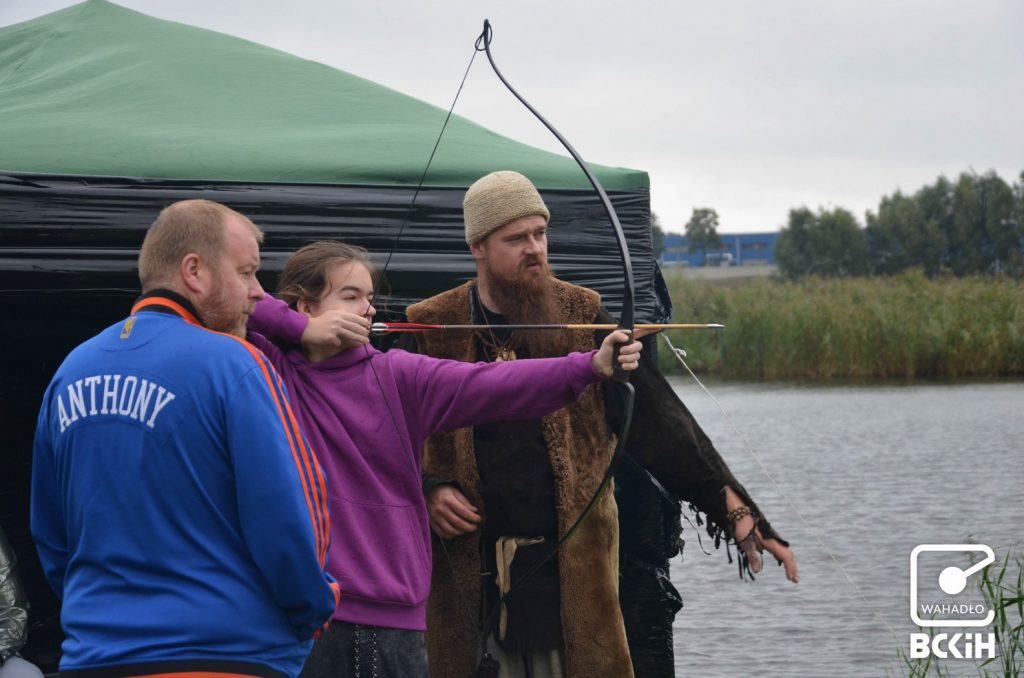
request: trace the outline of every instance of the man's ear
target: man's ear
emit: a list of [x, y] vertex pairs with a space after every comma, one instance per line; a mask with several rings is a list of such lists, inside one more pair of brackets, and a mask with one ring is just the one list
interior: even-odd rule
[[483, 261], [485, 253], [485, 239], [476, 242], [469, 245], [470, 250], [475, 260], [479, 261]]
[[207, 283], [207, 276], [208, 272], [198, 254], [194, 253], [190, 253], [184, 256], [179, 265], [179, 273], [185, 287], [191, 292], [197, 294], [201, 294], [206, 291]]

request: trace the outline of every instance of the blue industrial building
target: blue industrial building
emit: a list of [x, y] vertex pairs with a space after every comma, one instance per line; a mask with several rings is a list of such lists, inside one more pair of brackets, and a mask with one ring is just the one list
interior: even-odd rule
[[689, 239], [684, 235], [668, 233], [664, 239], [664, 247], [659, 263], [667, 266], [678, 265], [698, 267], [704, 265], [711, 266], [734, 265], [775, 265], [774, 247], [779, 235], [778, 233], [719, 234], [724, 247], [707, 251], [705, 260], [704, 255], [698, 251], [692, 254], [688, 253]]

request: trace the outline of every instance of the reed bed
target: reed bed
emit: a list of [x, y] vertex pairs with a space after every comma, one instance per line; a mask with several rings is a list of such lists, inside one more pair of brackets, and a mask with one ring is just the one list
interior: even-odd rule
[[[975, 277], [930, 279], [917, 271], [890, 278], [808, 278], [794, 283], [762, 278], [729, 287], [686, 279], [670, 273], [666, 276], [675, 308], [674, 322], [718, 322], [727, 326], [718, 332], [690, 331], [669, 333], [672, 343], [687, 350], [687, 362], [692, 369], [725, 378], [763, 380], [890, 379], [949, 379], [1024, 376], [1024, 281], [1005, 278]], [[676, 373], [682, 369], [661, 343], [659, 350], [660, 363], [665, 372]]]

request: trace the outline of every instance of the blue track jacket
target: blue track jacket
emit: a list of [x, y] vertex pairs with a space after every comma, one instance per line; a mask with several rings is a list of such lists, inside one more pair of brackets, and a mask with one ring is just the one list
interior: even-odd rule
[[337, 586], [325, 571], [329, 531], [324, 477], [293, 416], [276, 372], [260, 352], [240, 339], [201, 328], [185, 300], [171, 293], [142, 297], [129, 317], [76, 348], [59, 368], [43, 399], [34, 446], [31, 510], [32, 530], [46, 575], [62, 602], [63, 648], [62, 671], [141, 664], [195, 666], [245, 662], [295, 676], [301, 670], [315, 632], [331, 617], [337, 603]]

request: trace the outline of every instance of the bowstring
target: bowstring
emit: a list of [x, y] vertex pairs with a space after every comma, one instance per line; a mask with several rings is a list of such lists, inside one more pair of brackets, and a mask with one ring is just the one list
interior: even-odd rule
[[718, 400], [701, 381], [685, 361], [686, 351], [674, 346], [665, 332], [660, 332], [675, 358], [680, 362], [696, 383], [718, 408], [732, 429], [744, 445], [749, 454], [756, 462], [764, 474], [782, 496], [787, 505], [826, 553], [855, 591], [860, 599], [872, 612], [897, 641], [901, 642], [893, 627], [883, 618], [876, 607], [870, 603], [860, 587], [856, 583], [836, 557], [831, 549], [824, 543], [819, 534], [809, 523], [798, 509], [793, 501], [774, 477], [753, 449], [746, 438]]
[[[448, 110], [425, 167], [414, 191], [413, 196], [404, 216], [379, 276], [380, 281], [386, 281], [387, 270], [403, 232], [410, 220], [417, 198], [421, 191], [428, 173], [462, 90], [464, 86], [476, 56], [477, 51], [475, 47], [456, 93]], [[368, 344], [364, 344], [363, 349], [375, 378], [394, 430], [398, 439], [402, 440], [397, 420], [389, 404], [379, 375], [375, 368]], [[414, 464], [416, 450], [409, 450], [413, 456], [412, 460]]]
[[472, 54], [456, 93], [448, 110], [446, 116], [423, 171], [415, 189], [412, 199], [390, 249], [381, 273], [382, 278], [386, 276], [387, 269], [403, 232], [411, 217], [418, 196], [421, 191], [428, 173], [455, 107], [469, 74], [478, 50], [474, 47]]
[[[414, 192], [412, 198], [401, 223], [380, 273], [380, 280], [385, 282], [388, 268], [401, 237], [411, 218], [415, 205], [454, 110], [479, 50], [474, 46], [473, 52], [445, 118]], [[399, 442], [403, 440], [396, 417], [389, 403], [379, 375], [375, 368], [373, 358], [370, 354], [368, 345], [364, 344], [363, 349], [380, 392], [394, 431]], [[443, 538], [439, 538], [443, 553], [454, 575], [455, 569]], [[411, 463], [416, 467], [416, 449], [409, 449]], [[462, 600], [470, 617], [472, 619], [472, 611], [467, 600]], [[481, 630], [477, 629], [478, 643]]]

